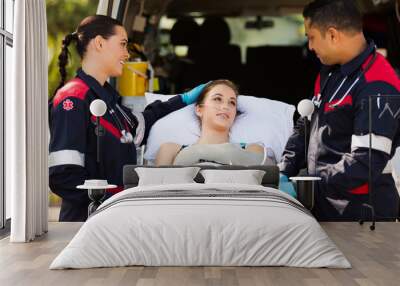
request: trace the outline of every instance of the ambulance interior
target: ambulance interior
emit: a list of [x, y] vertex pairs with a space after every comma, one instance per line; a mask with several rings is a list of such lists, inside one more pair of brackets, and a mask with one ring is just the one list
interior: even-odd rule
[[[213, 1], [209, 0], [196, 1], [190, 0], [143, 0], [113, 1], [99, 1], [99, 12], [106, 13], [120, 19], [128, 31], [130, 41], [137, 44], [132, 49], [132, 60], [151, 60], [157, 82], [150, 87], [155, 92], [165, 94], [176, 94], [213, 79], [226, 78], [235, 82], [239, 87], [241, 94], [267, 98], [281, 101], [296, 105], [301, 99], [309, 97], [312, 93], [315, 78], [320, 66], [319, 60], [307, 48], [307, 40], [304, 34], [302, 11], [308, 0], [297, 0], [273, 1], [251, 0], [246, 1], [232, 0]], [[364, 26], [366, 35], [374, 40], [380, 50], [386, 55], [393, 66], [398, 70], [400, 66], [400, 45], [399, 16], [395, 8], [395, 1], [385, 0], [358, 0], [359, 5], [365, 16]]]

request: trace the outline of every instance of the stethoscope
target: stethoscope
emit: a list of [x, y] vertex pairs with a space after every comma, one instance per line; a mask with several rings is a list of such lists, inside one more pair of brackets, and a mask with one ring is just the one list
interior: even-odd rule
[[[120, 141], [125, 144], [134, 142], [134, 139], [132, 133], [128, 130], [126, 130], [126, 129], [117, 115], [115, 111], [112, 107], [109, 107], [108, 110], [109, 113], [118, 127], [121, 133], [121, 136]], [[117, 102], [115, 105], [116, 108], [123, 117], [128, 124], [131, 129], [132, 130], [133, 130], [135, 126], [131, 119], [129, 117], [118, 104]]]
[[115, 107], [123, 117], [127, 123], [128, 126], [124, 126], [119, 117], [118, 117], [114, 108], [108, 104], [107, 96], [103, 95], [103, 87], [101, 87], [95, 79], [89, 76], [81, 70], [78, 71], [78, 76], [88, 84], [92, 88], [96, 95], [106, 103], [107, 109], [113, 120], [116, 124], [121, 134], [120, 139], [121, 143], [134, 143], [134, 139], [132, 134], [129, 130], [129, 126], [133, 130], [135, 129], [136, 125], [123, 110], [118, 103], [115, 103]]
[[[346, 97], [349, 93], [359, 81], [364, 74], [370, 69], [375, 61], [376, 61], [377, 55], [376, 47], [374, 47], [373, 56], [366, 66], [360, 73], [343, 95], [340, 99], [340, 100], [332, 104], [331, 102], [336, 96], [348, 78], [348, 76], [345, 77], [340, 84], [331, 97], [328, 102], [330, 108], [333, 108], [341, 104]], [[320, 92], [316, 95], [313, 96], [312, 101], [315, 107], [319, 108], [321, 104], [322, 101], [321, 96], [325, 89], [332, 75], [332, 72], [330, 72], [327, 78], [321, 88]]]

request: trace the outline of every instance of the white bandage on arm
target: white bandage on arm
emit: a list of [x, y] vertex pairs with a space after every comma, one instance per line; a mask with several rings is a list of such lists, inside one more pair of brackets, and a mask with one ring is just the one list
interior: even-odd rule
[[136, 112], [132, 112], [132, 113], [136, 118], [138, 123], [136, 129], [135, 134], [134, 143], [136, 146], [140, 146], [144, 138], [145, 130], [145, 120], [143, 115], [141, 112], [137, 113]]
[[[391, 154], [392, 142], [392, 140], [386, 137], [378, 135], [372, 134], [371, 135], [371, 148], [375, 150], [381, 151], [386, 153], [389, 155]], [[352, 134], [351, 150], [353, 151], [358, 148], [369, 148], [370, 146], [370, 134], [369, 134], [361, 136], [353, 135]]]
[[77, 165], [83, 167], [85, 166], [85, 154], [75, 150], [61, 150], [59, 151], [51, 152], [49, 155], [49, 167], [53, 167], [61, 165]]

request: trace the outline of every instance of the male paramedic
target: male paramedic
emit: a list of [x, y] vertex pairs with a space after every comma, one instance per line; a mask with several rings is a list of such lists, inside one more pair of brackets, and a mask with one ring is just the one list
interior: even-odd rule
[[[304, 8], [305, 28], [309, 49], [314, 52], [322, 63], [322, 68], [316, 80], [314, 93], [312, 98], [315, 108], [311, 118], [307, 159], [305, 156], [304, 118], [300, 118], [296, 124], [294, 131], [287, 143], [282, 160], [279, 164], [281, 175], [281, 184], [285, 185], [289, 177], [294, 176], [303, 168], [307, 167], [310, 175], [319, 176], [322, 180], [318, 183], [315, 195], [315, 205], [313, 212], [317, 219], [322, 221], [355, 220], [362, 218], [362, 214], [368, 213], [363, 204], [370, 202], [368, 194], [369, 154], [370, 132], [372, 139], [371, 157], [372, 167], [372, 198], [377, 220], [392, 220], [398, 216], [399, 198], [392, 175], [389, 162], [399, 144], [399, 121], [396, 113], [400, 107], [400, 99], [392, 95], [400, 95], [400, 81], [394, 70], [384, 57], [376, 52], [375, 44], [364, 37], [362, 29], [362, 16], [353, 0], [317, 0], [310, 3]], [[372, 95], [372, 129], [369, 133], [369, 99]]]

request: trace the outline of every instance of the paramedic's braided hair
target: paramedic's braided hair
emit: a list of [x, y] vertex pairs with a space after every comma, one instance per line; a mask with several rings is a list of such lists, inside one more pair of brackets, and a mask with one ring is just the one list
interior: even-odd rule
[[55, 95], [59, 88], [61, 88], [65, 83], [65, 82], [67, 74], [66, 70], [66, 66], [68, 63], [68, 57], [69, 53], [68, 48], [69, 45], [72, 41], [77, 39], [77, 35], [76, 33], [73, 33], [66, 35], [63, 41], [62, 42], [62, 47], [61, 52], [58, 58], [59, 62], [58, 64], [59, 66], [59, 71], [61, 78], [61, 80], [59, 84], [54, 93]]
[[66, 68], [67, 63], [68, 65], [68, 56], [69, 54], [68, 47], [72, 41], [75, 41], [75, 46], [78, 53], [81, 59], [84, 58], [88, 45], [92, 39], [93, 39], [97, 36], [102, 36], [105, 40], [115, 34], [115, 26], [122, 26], [121, 22], [108, 16], [100, 15], [96, 15], [92, 16], [89, 16], [82, 20], [78, 27], [76, 31], [72, 33], [67, 35], [62, 42], [62, 47], [61, 52], [58, 58], [59, 60], [59, 70], [61, 77], [60, 83], [55, 91], [53, 97], [58, 90], [65, 84], [67, 75]]

